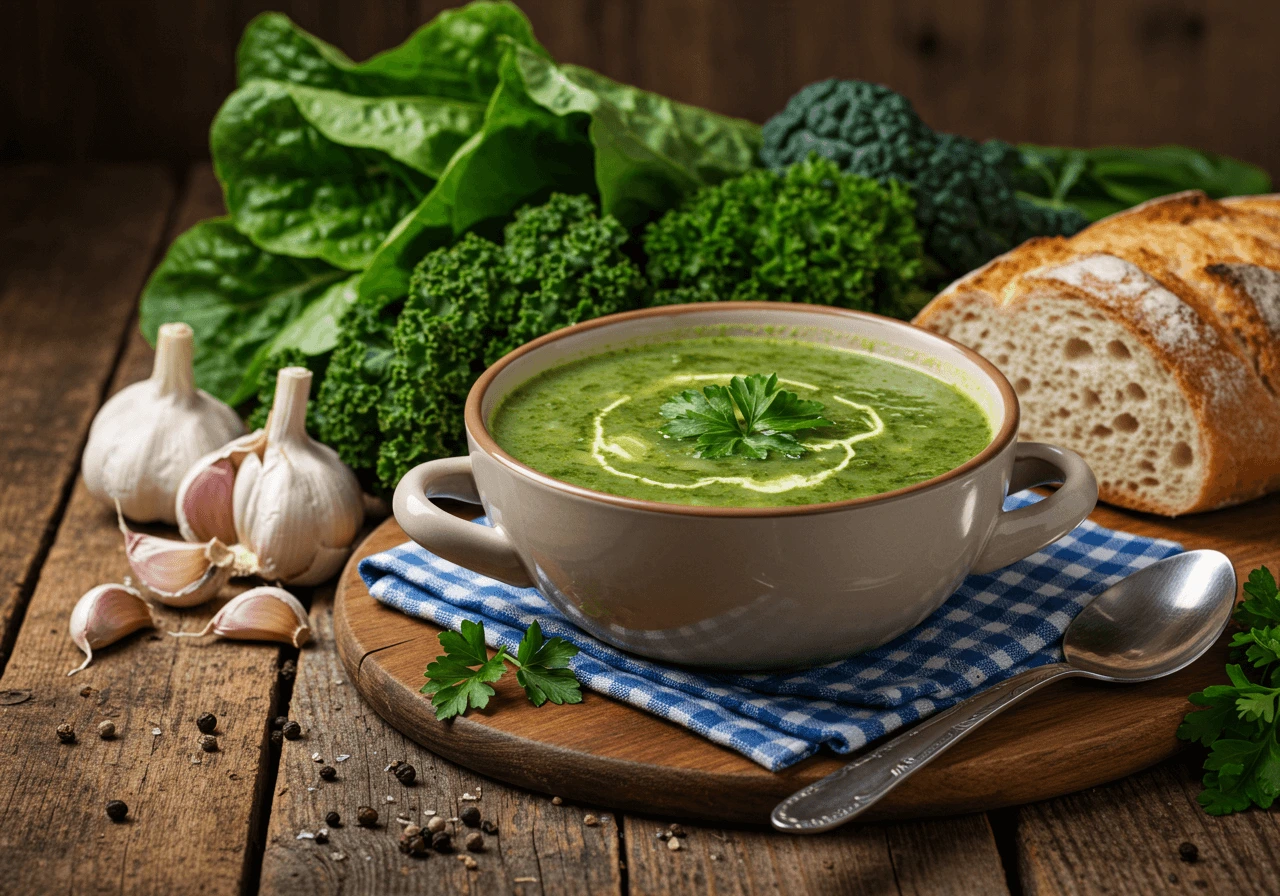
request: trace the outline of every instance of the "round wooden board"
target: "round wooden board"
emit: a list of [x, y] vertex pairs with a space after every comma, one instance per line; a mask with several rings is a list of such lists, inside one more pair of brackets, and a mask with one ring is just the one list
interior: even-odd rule
[[[532, 707], [511, 674], [498, 683], [488, 708], [444, 723], [436, 720], [430, 702], [419, 693], [426, 664], [440, 653], [437, 627], [383, 606], [369, 595], [355, 569], [359, 559], [407, 540], [394, 520], [386, 520], [368, 537], [349, 562], [337, 587], [334, 623], [339, 652], [358, 691], [389, 723], [430, 750], [475, 771], [509, 783], [590, 804], [679, 818], [766, 824], [773, 805], [802, 786], [833, 771], [849, 759], [826, 752], [775, 774], [670, 722], [588, 690], [581, 705]], [[1042, 691], [977, 731], [901, 785], [867, 814], [874, 819], [959, 814], [1050, 798], [1127, 776], [1174, 754], [1181, 746], [1173, 734], [1188, 706], [1186, 694], [1223, 679], [1226, 639], [1197, 664], [1161, 681], [1127, 687], [1068, 681]], [[1280, 552], [1280, 495], [1237, 509], [1172, 522], [1099, 508], [1092, 517], [1102, 525], [1181, 540], [1187, 548], [1212, 547], [1229, 553], [1242, 576], [1261, 561], [1275, 564]]]

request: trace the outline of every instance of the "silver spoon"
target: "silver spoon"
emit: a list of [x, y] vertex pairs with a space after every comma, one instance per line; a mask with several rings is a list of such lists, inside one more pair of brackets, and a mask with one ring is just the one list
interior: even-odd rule
[[1148, 681], [1180, 671], [1204, 654], [1218, 639], [1230, 619], [1236, 594], [1236, 576], [1230, 560], [1218, 551], [1196, 549], [1158, 562], [1125, 578], [1094, 598], [1066, 629], [1063, 645], [1065, 661], [1028, 669], [916, 725], [870, 753], [788, 797], [773, 810], [772, 826], [788, 833], [814, 833], [832, 829], [858, 816], [914, 773], [991, 718], [1045, 685], [1071, 676], [1107, 682], [1132, 683]]

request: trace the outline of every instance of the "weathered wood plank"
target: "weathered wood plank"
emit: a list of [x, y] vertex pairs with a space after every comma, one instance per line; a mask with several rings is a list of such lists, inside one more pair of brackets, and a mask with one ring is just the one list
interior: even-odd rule
[[160, 167], [80, 167], [28, 166], [0, 171], [0, 374], [0, 452], [4, 457], [0, 479], [0, 667], [1, 671], [58, 516], [62, 512], [88, 426], [102, 398], [141, 285], [159, 247], [174, 194], [170, 176]]
[[[0, 707], [0, 855], [4, 855], [3, 891], [17, 893], [85, 892], [170, 894], [198, 890], [212, 894], [241, 893], [247, 868], [257, 867], [253, 851], [255, 810], [271, 772], [265, 747], [280, 654], [276, 646], [233, 642], [192, 643], [145, 632], [98, 652], [93, 665], [73, 678], [65, 675], [82, 658], [66, 632], [74, 600], [95, 584], [120, 580], [128, 571], [113, 516], [77, 483], [34, 593], [0, 689], [31, 693], [29, 701]], [[99, 237], [110, 247], [117, 239], [99, 217], [85, 217], [78, 226], [66, 221], [67, 239], [81, 246], [61, 260], [62, 277], [98, 257]], [[208, 168], [200, 171], [179, 217], [179, 227], [220, 210]], [[134, 333], [113, 383], [116, 389], [149, 373], [152, 353]], [[180, 612], [161, 608], [157, 614], [165, 631], [202, 627], [213, 607]], [[219, 715], [220, 753], [203, 753], [193, 719], [205, 710]], [[131, 808], [128, 822], [114, 825], [103, 811], [108, 799], [123, 799]], [[53, 729], [63, 721], [73, 723], [79, 738], [74, 745], [60, 745]], [[119, 733], [114, 740], [99, 740], [94, 727], [105, 718], [114, 719]], [[75, 367], [75, 349], [66, 348], [58, 362]], [[139, 195], [162, 187], [143, 181], [131, 189]], [[125, 207], [139, 199], [123, 194], [114, 201]]]
[[[1274, 894], [1280, 892], [1280, 824], [1273, 813], [1255, 810], [1221, 818], [1207, 816], [1196, 802], [1199, 786], [1198, 755], [1188, 752], [1188, 761], [1172, 760], [1150, 770], [1106, 786], [1015, 810], [1019, 875], [1025, 895], [1105, 893], [1138, 896], [1155, 893]], [[1196, 860], [1190, 863], [1179, 853], [1184, 844], [1194, 845]]]
[[[551, 803], [550, 799], [494, 783], [437, 757], [391, 728], [358, 696], [333, 646], [331, 588], [314, 597], [311, 612], [314, 645], [302, 650], [289, 713], [307, 732], [302, 739], [284, 742], [261, 878], [262, 893], [305, 896], [330, 893], [563, 893], [600, 894], [621, 893], [618, 825], [613, 813]], [[485, 836], [486, 851], [473, 855], [478, 869], [469, 871], [455, 856], [433, 854], [427, 859], [407, 857], [398, 851], [399, 816], [425, 826], [428, 809], [451, 819], [467, 804], [479, 807], [484, 818], [498, 823], [498, 833]], [[297, 837], [301, 831], [315, 833], [330, 810], [341, 813], [342, 827], [330, 829], [328, 845]], [[417, 783], [404, 787], [386, 767], [393, 760], [407, 761], [416, 768]], [[355, 825], [356, 808], [362, 805], [374, 806], [380, 815], [379, 827], [370, 830]], [[337, 779], [328, 783], [319, 778], [315, 752], [338, 771]], [[448, 825], [460, 854], [468, 828], [455, 822]], [[585, 827], [583, 817], [592, 811], [603, 823]], [[467, 793], [481, 797], [474, 802], [461, 799]]]
[[630, 892], [648, 894], [711, 892], [719, 894], [791, 894], [814, 893], [903, 894], [997, 894], [1008, 893], [994, 838], [985, 816], [979, 815], [937, 821], [850, 826], [829, 834], [813, 836], [786, 836], [766, 831], [683, 826], [687, 835], [676, 853], [658, 836], [669, 827], [664, 822], [628, 816], [624, 824]]

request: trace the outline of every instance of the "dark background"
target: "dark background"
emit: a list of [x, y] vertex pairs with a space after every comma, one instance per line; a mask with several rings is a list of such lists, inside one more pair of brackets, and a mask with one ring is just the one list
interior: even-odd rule
[[[984, 137], [1073, 145], [1182, 143], [1239, 156], [1280, 173], [1280, 1], [1182, 2], [1170, 0], [688, 0], [521, 0], [538, 36], [558, 60], [584, 64], [618, 79], [729, 114], [764, 121], [800, 86], [826, 76], [879, 80], [908, 95], [933, 127]], [[206, 157], [207, 128], [220, 102], [234, 87], [234, 48], [244, 24], [260, 10], [278, 9], [359, 60], [396, 44], [448, 3], [406, 0], [0, 0], [0, 155], [7, 159], [161, 159], [179, 162]]]

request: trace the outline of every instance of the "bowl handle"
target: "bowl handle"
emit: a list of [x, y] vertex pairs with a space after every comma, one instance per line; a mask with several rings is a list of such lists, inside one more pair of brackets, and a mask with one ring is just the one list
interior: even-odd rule
[[1070, 532], [1086, 518], [1096, 505], [1098, 493], [1095, 476], [1083, 459], [1073, 451], [1044, 443], [1020, 442], [1015, 447], [1015, 456], [1008, 492], [1012, 494], [1027, 488], [1059, 481], [1062, 486], [1050, 496], [1030, 506], [1002, 513], [998, 518], [985, 546], [972, 567], [972, 573], [988, 573], [1022, 559]]
[[398, 524], [414, 542], [445, 559], [484, 575], [518, 587], [529, 587], [533, 585], [506, 533], [500, 527], [477, 525], [454, 516], [433, 503], [431, 498], [451, 498], [475, 504], [481, 503], [473, 475], [470, 456], [432, 460], [413, 468], [399, 482], [393, 497], [393, 513]]

